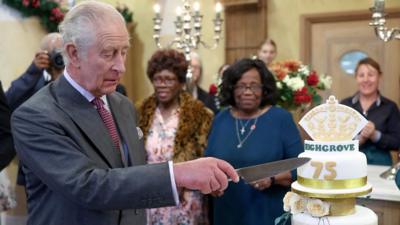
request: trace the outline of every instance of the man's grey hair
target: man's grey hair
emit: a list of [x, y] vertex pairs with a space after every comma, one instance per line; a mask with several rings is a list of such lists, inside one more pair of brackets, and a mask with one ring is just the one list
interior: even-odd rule
[[66, 15], [63, 21], [59, 26], [59, 30], [62, 36], [63, 40], [64, 50], [63, 54], [64, 60], [68, 65], [68, 57], [65, 51], [65, 46], [72, 43], [77, 46], [78, 54], [82, 57], [86, 57], [88, 47], [95, 43], [96, 32], [103, 24], [113, 22], [120, 22], [125, 23], [125, 22], [121, 14], [112, 6], [108, 4], [100, 2], [94, 1], [86, 1], [77, 5], [70, 10]]
[[54, 32], [46, 35], [42, 38], [40, 46], [41, 50], [45, 50], [49, 52], [50, 52], [56, 48], [61, 48], [61, 46], [58, 46], [62, 41], [63, 40], [61, 34], [56, 32]]
[[202, 61], [199, 54], [196, 52], [191, 52], [190, 55], [191, 59], [195, 59], [199, 61], [201, 68], [202, 66]]

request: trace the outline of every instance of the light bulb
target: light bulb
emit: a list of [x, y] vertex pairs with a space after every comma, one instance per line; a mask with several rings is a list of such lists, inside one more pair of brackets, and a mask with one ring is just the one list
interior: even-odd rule
[[222, 11], [222, 4], [219, 2], [217, 2], [215, 6], [215, 10], [218, 14], [219, 13]]
[[182, 8], [178, 6], [176, 9], [176, 14], [177, 16], [181, 16], [182, 14]]
[[198, 12], [200, 10], [200, 6], [199, 2], [195, 1], [197, 2], [194, 2], [193, 7], [194, 11]]
[[158, 3], [153, 6], [154, 12], [158, 14], [159, 12], [160, 14], [160, 6]]

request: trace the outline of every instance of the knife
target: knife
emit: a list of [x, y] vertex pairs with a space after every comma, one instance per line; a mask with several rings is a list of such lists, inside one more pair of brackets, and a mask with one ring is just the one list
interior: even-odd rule
[[299, 167], [310, 161], [311, 158], [303, 157], [305, 158], [293, 158], [276, 161], [252, 166], [240, 168], [236, 169], [236, 170], [239, 175], [246, 183], [250, 183], [266, 178], [274, 176], [278, 174], [286, 171], [290, 171]]

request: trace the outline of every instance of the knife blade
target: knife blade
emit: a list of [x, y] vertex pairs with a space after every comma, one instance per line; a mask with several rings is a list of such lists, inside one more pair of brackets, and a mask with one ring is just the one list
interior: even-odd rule
[[266, 178], [274, 176], [278, 174], [286, 171], [290, 171], [299, 167], [310, 161], [311, 158], [293, 158], [276, 161], [257, 165], [240, 168], [236, 169], [236, 170], [239, 175], [246, 183], [250, 183], [256, 181]]

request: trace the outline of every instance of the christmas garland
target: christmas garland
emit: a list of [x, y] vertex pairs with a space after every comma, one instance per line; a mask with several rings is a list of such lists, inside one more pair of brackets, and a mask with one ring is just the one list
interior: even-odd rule
[[132, 23], [133, 21], [133, 12], [125, 5], [121, 5], [119, 4], [116, 8], [116, 10], [120, 12], [124, 19], [127, 24]]
[[[66, 9], [62, 9], [58, 1], [53, 0], [3, 0], [4, 4], [17, 10], [25, 17], [35, 16], [39, 17], [41, 24], [45, 27], [48, 32], [54, 32], [58, 31], [58, 27], [59, 23], [63, 20], [64, 16], [67, 11]], [[115, 8], [121, 13], [127, 23], [133, 23], [133, 12], [125, 5], [120, 5]]]
[[3, 0], [3, 3], [17, 10], [25, 17], [35, 16], [39, 17], [41, 24], [45, 27], [48, 32], [54, 32], [58, 30], [58, 24], [64, 19], [65, 10], [61, 9], [60, 5], [58, 2], [47, 0]]

